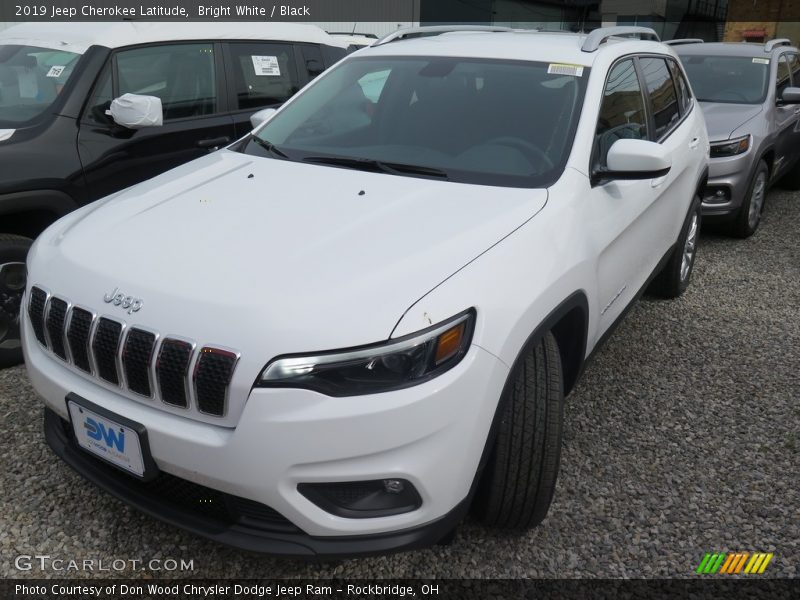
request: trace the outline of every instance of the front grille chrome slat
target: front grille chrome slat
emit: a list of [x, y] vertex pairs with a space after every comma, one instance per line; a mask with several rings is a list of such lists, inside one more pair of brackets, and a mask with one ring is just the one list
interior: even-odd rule
[[84, 309], [78, 307], [74, 307], [71, 312], [67, 327], [67, 332], [66, 336], [72, 361], [76, 367], [87, 373], [92, 373], [89, 351], [89, 341], [93, 322], [95, 317], [92, 313]]
[[235, 352], [212, 347], [202, 347], [196, 364], [193, 377], [194, 387], [198, 408], [202, 413], [217, 416], [224, 416], [227, 408], [227, 395], [232, 375], [239, 357]]
[[102, 316], [98, 322], [91, 345], [98, 376], [102, 379], [115, 385], [120, 386], [120, 376], [117, 368], [119, 348], [124, 325], [117, 321]]
[[128, 333], [124, 347], [122, 357], [123, 368], [128, 389], [138, 394], [149, 398], [153, 396], [152, 387], [150, 379], [150, 367], [158, 335], [154, 333], [137, 328], [131, 328]]
[[44, 322], [45, 310], [49, 295], [45, 290], [35, 286], [31, 288], [30, 299], [28, 309], [29, 316], [34, 333], [39, 343], [45, 347], [48, 347], [45, 335], [45, 329]]
[[187, 341], [174, 338], [165, 338], [161, 346], [156, 364], [156, 371], [161, 399], [167, 404], [188, 409], [189, 405], [187, 378], [189, 367], [194, 349], [194, 344]]
[[31, 287], [27, 307], [28, 317], [35, 336], [41, 345], [63, 361], [80, 371], [140, 397], [159, 400], [169, 407], [183, 409], [211, 417], [223, 418], [227, 415], [231, 382], [240, 357], [237, 351], [214, 345], [205, 345], [198, 351], [195, 342], [175, 335], [161, 336], [157, 332], [135, 325], [129, 328], [125, 322], [111, 317], [97, 315], [89, 309], [72, 305], [68, 299], [53, 295], [39, 284]]
[[70, 307], [68, 302], [58, 297], [51, 297], [49, 303], [45, 321], [46, 333], [50, 341], [50, 348], [54, 354], [64, 361], [67, 361], [67, 353], [64, 336], [67, 313]]

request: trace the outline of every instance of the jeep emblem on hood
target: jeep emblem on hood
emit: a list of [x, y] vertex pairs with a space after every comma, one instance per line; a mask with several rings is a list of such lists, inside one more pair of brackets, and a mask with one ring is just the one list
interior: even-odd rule
[[120, 306], [124, 309], [128, 309], [128, 315], [139, 311], [143, 306], [143, 300], [139, 298], [135, 298], [131, 296], [127, 296], [116, 287], [115, 290], [109, 294], [105, 294], [103, 298], [106, 303], [112, 303], [116, 306]]

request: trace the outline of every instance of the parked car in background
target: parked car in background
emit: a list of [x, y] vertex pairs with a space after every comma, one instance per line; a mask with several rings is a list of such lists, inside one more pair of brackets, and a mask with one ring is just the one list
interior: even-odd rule
[[346, 45], [312, 25], [241, 23], [212, 24], [124, 23], [40, 24], [18, 25], [0, 32], [0, 368], [21, 361], [18, 322], [19, 303], [24, 287], [24, 259], [32, 239], [57, 218], [86, 203], [152, 177], [231, 142], [251, 130], [249, 115], [262, 108], [278, 106], [346, 53]]
[[434, 27], [396, 33], [340, 61], [239, 142], [66, 216], [41, 235], [27, 257], [29, 278], [22, 327], [28, 373], [45, 406], [45, 437], [55, 453], [91, 482], [147, 513], [205, 536], [251, 550], [304, 556], [382, 553], [432, 544], [451, 535], [468, 510], [491, 527], [524, 530], [544, 520], [553, 497], [559, 468], [565, 397], [573, 389], [587, 361], [645, 290], [674, 299], [688, 288], [695, 259], [709, 150], [705, 124], [675, 54], [649, 28], [603, 28], [588, 35], [513, 31], [502, 28]]
[[790, 189], [800, 189], [800, 55], [787, 39], [777, 39], [764, 44], [742, 43], [703, 43], [698, 40], [675, 40], [671, 42], [682, 61], [693, 89], [703, 109], [711, 141], [710, 179], [703, 202], [704, 219], [723, 222], [731, 234], [745, 239], [758, 229], [770, 185], [779, 180]]

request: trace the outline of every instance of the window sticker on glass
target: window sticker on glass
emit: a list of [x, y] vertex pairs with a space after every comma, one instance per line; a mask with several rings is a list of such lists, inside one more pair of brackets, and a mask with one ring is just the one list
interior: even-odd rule
[[255, 76], [280, 76], [281, 74], [277, 56], [251, 56], [254, 68]]
[[770, 60], [766, 58], [760, 58], [756, 57], [752, 59], [752, 63], [763, 64], [768, 65], [770, 62]]
[[552, 63], [554, 64], [549, 64], [547, 72], [548, 74], [567, 75], [578, 77], [582, 76], [584, 68], [583, 66], [572, 64], [568, 64]]
[[18, 74], [18, 85], [19, 97], [25, 99], [33, 99], [37, 97], [39, 90], [36, 72], [32, 71], [23, 71]]
[[66, 67], [64, 66], [52, 66], [48, 72], [47, 71], [46, 77], [51, 78], [57, 78], [61, 76], [64, 71]]

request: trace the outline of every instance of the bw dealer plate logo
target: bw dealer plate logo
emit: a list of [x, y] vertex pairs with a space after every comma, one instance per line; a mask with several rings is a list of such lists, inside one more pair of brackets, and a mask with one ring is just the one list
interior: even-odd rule
[[123, 293], [119, 288], [115, 288], [112, 292], [105, 294], [103, 298], [104, 302], [115, 305], [127, 310], [128, 314], [132, 314], [139, 311], [143, 306], [143, 300]]

